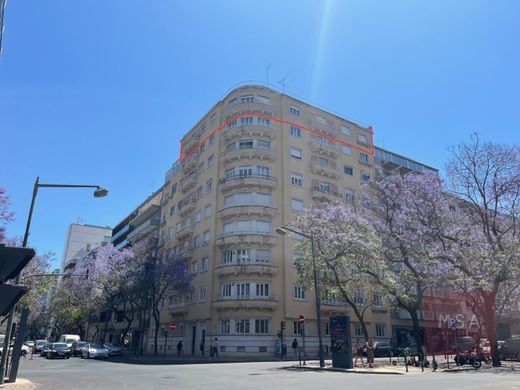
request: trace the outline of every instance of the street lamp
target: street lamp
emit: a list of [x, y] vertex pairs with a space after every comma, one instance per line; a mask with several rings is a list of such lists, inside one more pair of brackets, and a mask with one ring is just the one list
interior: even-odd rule
[[[22, 245], [22, 247], [27, 247], [35, 201], [39, 188], [95, 188], [93, 196], [97, 198], [106, 196], [108, 194], [108, 190], [102, 186], [94, 185], [61, 184], [43, 184], [39, 182], [39, 177], [37, 177], [34, 184], [32, 197]], [[4, 351], [8, 351], [11, 337], [11, 332], [15, 309], [14, 305], [8, 316], [5, 334], [4, 347]], [[9, 378], [13, 383], [16, 379], [21, 346], [21, 341], [18, 348], [13, 348], [13, 358]], [[7, 358], [7, 353], [1, 355], [0, 366], [0, 384], [4, 384]], [[24, 329], [26, 323], [20, 323], [20, 329]], [[15, 284], [19, 284], [20, 280], [20, 275], [18, 275]]]
[[310, 240], [311, 244], [312, 259], [313, 269], [313, 276], [315, 295], [316, 300], [317, 322], [317, 328], [319, 347], [319, 362], [321, 369], [325, 366], [323, 353], [323, 349], [321, 333], [321, 302], [319, 292], [319, 288], [316, 265], [315, 256], [314, 243], [314, 239], [312, 235], [308, 235], [303, 233], [299, 231], [294, 230], [285, 226], [276, 228], [276, 233], [282, 235], [286, 235], [288, 231], [301, 236]]

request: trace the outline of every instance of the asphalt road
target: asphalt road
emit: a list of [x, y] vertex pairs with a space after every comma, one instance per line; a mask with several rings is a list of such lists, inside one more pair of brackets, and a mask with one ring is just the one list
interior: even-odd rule
[[96, 389], [169, 389], [259, 389], [263, 390], [286, 389], [312, 390], [323, 389], [368, 389], [372, 390], [387, 389], [433, 389], [437, 390], [458, 389], [520, 389], [520, 372], [471, 371], [456, 373], [447, 373], [417, 372], [403, 375], [363, 374], [322, 371], [303, 371], [289, 368], [294, 362], [219, 363], [174, 365], [168, 364], [138, 364], [115, 358], [107, 361], [72, 358], [68, 360], [49, 360], [35, 356], [34, 360], [23, 359], [20, 366], [19, 377], [29, 379], [41, 390]]

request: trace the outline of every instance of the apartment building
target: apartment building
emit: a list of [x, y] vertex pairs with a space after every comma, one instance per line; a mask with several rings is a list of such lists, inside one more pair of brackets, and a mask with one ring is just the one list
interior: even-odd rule
[[[276, 228], [290, 223], [294, 215], [315, 202], [328, 199], [352, 202], [360, 192], [361, 184], [375, 175], [373, 136], [371, 128], [358, 124], [266, 87], [258, 86], [245, 86], [233, 90], [214, 106], [182, 139], [180, 160], [166, 173], [162, 203], [160, 253], [191, 259], [192, 289], [185, 294], [171, 296], [163, 305], [161, 336], [168, 331], [168, 337], [158, 341], [170, 350], [179, 340], [183, 340], [185, 354], [197, 354], [202, 341], [208, 349], [213, 339], [218, 338], [221, 354], [231, 356], [258, 355], [274, 355], [278, 333], [284, 321], [286, 339], [300, 338], [301, 328], [297, 320], [300, 315], [305, 315], [306, 349], [315, 354], [318, 346], [315, 299], [311, 287], [299, 285], [294, 263], [302, 254], [295, 250], [298, 237], [280, 236], [275, 233]], [[379, 296], [367, 317], [369, 333], [375, 340], [392, 338], [390, 316], [383, 297]], [[348, 308], [333, 296], [325, 296], [322, 291], [322, 336], [327, 350], [330, 343], [328, 335], [328, 320], [331, 315], [349, 314]], [[351, 315], [353, 335], [361, 335], [361, 328]], [[176, 331], [170, 331], [168, 324], [176, 323]]]

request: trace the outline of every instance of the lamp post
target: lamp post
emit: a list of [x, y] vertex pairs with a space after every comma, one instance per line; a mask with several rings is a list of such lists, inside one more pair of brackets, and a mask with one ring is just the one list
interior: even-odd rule
[[[39, 177], [37, 177], [34, 184], [31, 202], [23, 240], [22, 247], [27, 247], [35, 202], [39, 187], [40, 188], [95, 188], [93, 196], [97, 198], [106, 196], [108, 194], [108, 190], [102, 186], [94, 185], [61, 184], [43, 184], [39, 182]], [[21, 342], [13, 347], [13, 359], [9, 377], [9, 380], [13, 382], [16, 380], [18, 365], [21, 350]], [[5, 335], [4, 346], [4, 351], [9, 351], [9, 347], [11, 336], [12, 325], [15, 311], [15, 306], [13, 306], [8, 316]], [[0, 364], [0, 384], [3, 384], [5, 379], [7, 358], [8, 352], [1, 355]], [[20, 284], [20, 275], [18, 275], [15, 284]], [[21, 324], [20, 329], [23, 329], [22, 325], [26, 324]], [[19, 344], [19, 348], [15, 347]]]
[[317, 328], [319, 347], [319, 364], [322, 369], [325, 365], [324, 360], [322, 340], [321, 333], [321, 302], [319, 292], [319, 288], [316, 265], [314, 245], [314, 239], [312, 235], [308, 235], [303, 233], [299, 231], [294, 230], [285, 226], [276, 228], [276, 233], [281, 235], [285, 235], [288, 231], [301, 236], [310, 240], [311, 244], [312, 259], [313, 271], [313, 278], [315, 294], [316, 304], [317, 324]]

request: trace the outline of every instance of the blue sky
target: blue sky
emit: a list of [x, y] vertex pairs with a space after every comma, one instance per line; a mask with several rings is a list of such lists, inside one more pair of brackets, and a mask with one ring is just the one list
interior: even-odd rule
[[37, 200], [30, 243], [41, 251], [53, 250], [60, 261], [68, 224], [75, 222], [113, 226], [163, 183], [164, 173], [178, 157], [180, 137], [232, 87], [247, 80], [266, 81], [267, 66], [273, 86], [286, 75], [286, 92], [351, 119], [374, 126], [375, 144], [442, 169], [449, 157], [448, 146], [467, 140], [471, 133], [477, 131], [483, 139], [512, 144], [520, 141], [520, 23], [520, 1], [439, 0], [433, 1], [287, 1], [276, 0], [242, 1], [46, 0], [9, 1], [5, 12], [4, 50], [0, 60], [0, 186], [7, 187], [17, 219], [7, 227], [9, 236], [22, 235], [36, 175], [45, 183], [102, 184], [111, 190], [108, 198], [95, 199], [85, 190], [41, 189]]

